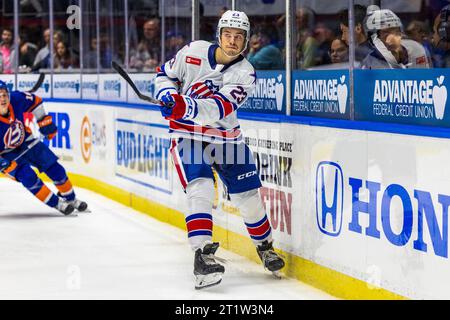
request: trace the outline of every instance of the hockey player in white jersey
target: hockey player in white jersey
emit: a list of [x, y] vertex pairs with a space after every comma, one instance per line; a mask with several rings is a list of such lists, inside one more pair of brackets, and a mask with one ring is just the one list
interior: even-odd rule
[[372, 5], [367, 8], [367, 15], [365, 21], [365, 32], [369, 35], [374, 47], [373, 51], [361, 62], [361, 69], [394, 69], [417, 68], [430, 68], [430, 58], [429, 54], [421, 44], [413, 40], [405, 38], [402, 23], [400, 19], [395, 13], [388, 9], [380, 9], [377, 5]]
[[155, 84], [155, 98], [163, 102], [161, 112], [166, 119], [170, 120], [171, 150], [173, 161], [181, 183], [188, 198], [189, 210], [186, 214], [186, 220], [189, 242], [195, 254], [194, 262], [195, 288], [200, 289], [220, 283], [224, 272], [224, 266], [219, 263], [214, 255], [220, 244], [211, 242], [213, 225], [212, 212], [214, 196], [214, 178], [212, 167], [216, 170], [226, 187], [232, 201], [239, 208], [250, 236], [254, 243], [265, 268], [273, 272], [277, 272], [284, 267], [284, 260], [273, 250], [271, 227], [258, 191], [262, 185], [251, 153], [248, 147], [243, 141], [236, 111], [246, 100], [255, 87], [256, 75], [253, 67], [242, 55], [246, 48], [250, 37], [250, 23], [245, 13], [237, 11], [227, 11], [222, 15], [217, 28], [218, 45], [203, 41], [195, 41], [181, 49], [173, 59], [165, 63], [159, 68]]

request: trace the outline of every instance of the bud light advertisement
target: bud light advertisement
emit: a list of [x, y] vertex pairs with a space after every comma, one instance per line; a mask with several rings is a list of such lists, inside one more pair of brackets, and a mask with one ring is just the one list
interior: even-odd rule
[[450, 75], [442, 69], [411, 70], [355, 70], [355, 120], [361, 120], [391, 122], [408, 124], [450, 127], [449, 116], [448, 86], [450, 85]]

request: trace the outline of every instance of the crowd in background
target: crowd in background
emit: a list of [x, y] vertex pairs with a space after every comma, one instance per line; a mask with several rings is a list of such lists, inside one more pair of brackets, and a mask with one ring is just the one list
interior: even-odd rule
[[[295, 17], [295, 69], [344, 68], [348, 66], [349, 56], [349, 41], [348, 10], [344, 9], [332, 15], [320, 15], [306, 7], [297, 7]], [[56, 29], [53, 36], [53, 59], [50, 59], [50, 32], [48, 28], [43, 30], [40, 39], [30, 37], [30, 31], [24, 25], [20, 30], [18, 39], [14, 42], [14, 31], [8, 27], [3, 27], [1, 31], [0, 54], [0, 73], [11, 74], [16, 70], [16, 48], [19, 50], [18, 72], [38, 72], [42, 69], [49, 69], [53, 60], [55, 70], [67, 70], [80, 68], [80, 53], [78, 40], [70, 39], [71, 31], [64, 32], [64, 28]], [[408, 46], [412, 45], [415, 51], [423, 51], [426, 59], [422, 67], [450, 67], [450, 34], [448, 40], [443, 33], [443, 25], [447, 23], [447, 15], [443, 19], [441, 13], [442, 6], [438, 8], [427, 7], [419, 13], [397, 14], [403, 26], [386, 31], [399, 35], [397, 50], [389, 35], [385, 36], [385, 29], [378, 32], [379, 37], [394, 57], [400, 66], [407, 68], [420, 67], [420, 64], [408, 63]], [[155, 16], [140, 20], [136, 27], [136, 41], [129, 46], [129, 68], [138, 71], [152, 71], [163, 62], [170, 59], [186, 44], [190, 41], [190, 19], [179, 20], [175, 29], [170, 20], [166, 21], [164, 51], [164, 57], [161, 56], [161, 20]], [[285, 15], [280, 16], [250, 16], [252, 34], [245, 55], [256, 69], [267, 70], [285, 69]], [[377, 51], [366, 25], [368, 13], [367, 7], [355, 4], [355, 28], [353, 32], [356, 45], [355, 57], [357, 67], [366, 68], [385, 68], [396, 64], [373, 63], [378, 54], [384, 55], [382, 49]], [[110, 44], [113, 36], [102, 31], [98, 39], [96, 35], [90, 38], [83, 55], [83, 67], [108, 69], [114, 59], [124, 63], [125, 57], [124, 43], [114, 47]], [[205, 17], [202, 5], [200, 11], [200, 39], [215, 42], [217, 18], [228, 8], [224, 7], [215, 17]], [[450, 8], [448, 14], [448, 29], [450, 33]]]

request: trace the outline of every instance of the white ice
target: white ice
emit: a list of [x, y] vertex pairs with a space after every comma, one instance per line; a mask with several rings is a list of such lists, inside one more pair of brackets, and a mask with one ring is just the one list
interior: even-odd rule
[[19, 184], [1, 177], [0, 182], [0, 299], [115, 299], [188, 300], [245, 299], [265, 300], [278, 299], [335, 299], [331, 296], [293, 279], [275, 279], [260, 265], [219, 247], [217, 255], [227, 260], [225, 275], [220, 285], [199, 291], [194, 290], [193, 275], [193, 254], [188, 245], [185, 232], [87, 190], [77, 189], [78, 197], [88, 202], [92, 212], [66, 217], [40, 203]]

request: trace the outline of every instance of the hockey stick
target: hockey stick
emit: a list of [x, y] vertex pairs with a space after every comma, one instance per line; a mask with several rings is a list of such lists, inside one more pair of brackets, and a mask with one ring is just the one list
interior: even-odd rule
[[[155, 99], [146, 95], [142, 94], [138, 89], [135, 84], [126, 72], [119, 64], [114, 61], [112, 61], [112, 67], [123, 79], [127, 81], [127, 82], [131, 87], [140, 99], [149, 102], [153, 104], [160, 105], [162, 104], [161, 101]], [[173, 104], [169, 105], [166, 106], [170, 107], [173, 107]]]
[[30, 93], [33, 93], [37, 91], [41, 86], [45, 78], [45, 74], [43, 73], [42, 72], [39, 76], [39, 77], [37, 81], [31, 90], [27, 91]]
[[[9, 162], [14, 162], [21, 158], [24, 155], [30, 150], [38, 143], [41, 141], [38, 139], [36, 139], [26, 147], [26, 150], [25, 150], [20, 154], [17, 156], [11, 161]], [[3, 171], [0, 171], [0, 173], [4, 174]], [[1, 156], [0, 154], [0, 158], [4, 158]]]
[[30, 150], [38, 143], [41, 141], [39, 139], [35, 139], [34, 141], [27, 146], [25, 151], [24, 151], [14, 159], [12, 160], [15, 161], [16, 161], [24, 155]]

